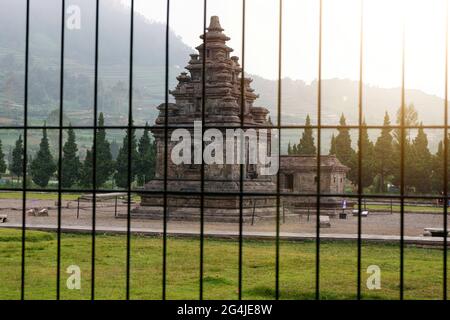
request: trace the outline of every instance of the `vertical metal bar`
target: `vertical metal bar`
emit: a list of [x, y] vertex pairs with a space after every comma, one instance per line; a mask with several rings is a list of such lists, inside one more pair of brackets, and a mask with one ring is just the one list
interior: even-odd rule
[[400, 199], [400, 300], [403, 300], [404, 294], [404, 198], [404, 190], [405, 192], [404, 183], [405, 183], [404, 178], [405, 152], [405, 17], [403, 17], [402, 36], [402, 65], [401, 102], [401, 106], [400, 133]]
[[[242, 298], [242, 286], [243, 274], [242, 270], [243, 258], [243, 198], [244, 170], [244, 166], [241, 162], [240, 167], [240, 185], [239, 204], [239, 236], [238, 269], [238, 299], [241, 300]], [[246, 91], [245, 86], [245, 36], [246, 28], [245, 30], [246, 10], [246, 0], [242, 0], [242, 32], [241, 45], [242, 49], [241, 70], [241, 101], [240, 120], [241, 130], [243, 130], [244, 124], [244, 110], [246, 101], [245, 100]], [[255, 209], [253, 210], [252, 219], [252, 226], [254, 222]], [[241, 136], [241, 149], [244, 143]]]
[[[205, 176], [204, 172], [205, 168], [203, 158], [201, 164], [201, 169], [200, 176], [201, 174], [200, 189], [200, 255], [199, 278], [199, 299], [203, 301], [203, 284], [204, 262], [204, 182]], [[202, 137], [204, 136], [206, 97], [206, 49], [207, 41], [206, 37], [207, 19], [207, 0], [203, 0], [203, 45], [202, 52], [203, 56], [202, 63], [202, 116], [201, 120], [202, 124]], [[203, 154], [204, 144], [201, 140], [201, 144], [202, 156]]]
[[166, 298], [166, 287], [167, 255], [167, 216], [168, 212], [167, 207], [167, 190], [168, 168], [167, 162], [168, 160], [168, 152], [167, 148], [168, 142], [168, 104], [169, 98], [168, 94], [169, 86], [169, 36], [170, 28], [169, 30], [170, 6], [170, 0], [167, 0], [166, 13], [166, 29], [165, 62], [165, 105], [164, 142], [164, 183], [163, 188], [164, 192], [163, 203], [163, 249], [162, 292], [162, 299], [165, 300]]
[[[134, 172], [132, 164], [132, 135], [134, 131], [133, 128], [133, 112], [132, 108], [133, 100], [133, 66], [134, 32], [134, 0], [130, 0], [130, 32], [129, 63], [129, 99], [128, 122], [128, 165], [127, 188], [127, 237], [126, 268], [126, 300], [130, 300], [130, 276], [131, 242], [131, 190], [132, 176]], [[116, 211], [117, 209], [117, 196], [116, 198]]]
[[363, 114], [362, 107], [363, 101], [362, 96], [363, 98], [363, 18], [364, 12], [363, 10], [364, 0], [361, 0], [360, 15], [360, 56], [359, 85], [358, 104], [359, 120], [358, 125], [359, 129], [358, 134], [359, 135], [358, 146], [359, 151], [358, 156], [358, 232], [357, 266], [357, 299], [360, 300], [361, 298], [361, 258], [362, 254], [361, 250], [362, 242], [361, 238], [362, 226], [361, 218], [362, 200], [363, 189], [362, 184], [362, 136]]
[[93, 155], [92, 178], [92, 192], [93, 196], [92, 199], [93, 203], [92, 214], [92, 241], [91, 264], [91, 300], [95, 300], [95, 266], [96, 244], [96, 180], [97, 158], [96, 149], [97, 151], [97, 142], [96, 135], [97, 131], [98, 95], [98, 57], [99, 23], [99, 0], [96, 0], [96, 7], [95, 30], [95, 50], [94, 85], [94, 124], [93, 149], [92, 153]]
[[26, 23], [25, 46], [25, 51], [24, 92], [24, 135], [23, 144], [24, 148], [23, 161], [23, 174], [22, 189], [23, 193], [22, 202], [22, 237], [21, 260], [21, 300], [24, 300], [25, 294], [25, 257], [26, 227], [26, 204], [27, 174], [27, 141], [28, 129], [27, 125], [28, 113], [28, 82], [29, 60], [29, 35], [30, 13], [30, 0], [26, 0]]
[[[279, 23], [278, 46], [278, 88], [277, 97], [277, 129], [279, 137], [278, 142], [278, 150], [281, 150], [281, 98], [282, 82], [281, 78], [282, 74], [282, 18], [283, 0], [279, 0]], [[276, 226], [276, 250], [275, 273], [275, 299], [278, 300], [280, 295], [279, 290], [280, 253], [280, 241], [279, 237], [280, 233], [280, 175], [278, 169], [277, 176], [277, 183], [276, 187], [277, 197], [276, 201], [277, 205]]]
[[443, 270], [443, 299], [447, 301], [447, 260], [448, 238], [447, 232], [448, 232], [448, 165], [448, 22], [449, 18], [448, 9], [449, 9], [448, 0], [446, 0], [445, 11], [446, 9], [445, 28], [445, 86], [444, 93], [445, 97], [444, 102], [444, 157], [443, 161], [444, 169], [444, 184], [443, 188], [444, 192], [444, 197], [443, 201], [444, 209], [444, 237]]
[[58, 170], [58, 202], [57, 233], [57, 273], [56, 286], [57, 284], [56, 299], [59, 300], [60, 298], [60, 283], [61, 261], [61, 219], [62, 211], [61, 213], [62, 197], [62, 160], [63, 138], [63, 132], [62, 128], [64, 124], [63, 123], [64, 89], [64, 63], [65, 19], [65, 0], [62, 0], [61, 6], [61, 34], [60, 69], [60, 95], [59, 118], [59, 147]]
[[113, 216], [117, 217], [117, 208], [118, 202], [118, 198], [116, 195], [115, 200], [115, 215]]
[[318, 132], [317, 155], [317, 161], [316, 165], [317, 169], [316, 200], [316, 288], [315, 297], [317, 301], [320, 297], [320, 220], [321, 182], [320, 184], [321, 176], [320, 166], [321, 162], [321, 107], [322, 63], [322, 10], [323, 2], [324, 1], [320, 0], [319, 5], [319, 50], [318, 73], [318, 86], [317, 109], [318, 114], [317, 127]]

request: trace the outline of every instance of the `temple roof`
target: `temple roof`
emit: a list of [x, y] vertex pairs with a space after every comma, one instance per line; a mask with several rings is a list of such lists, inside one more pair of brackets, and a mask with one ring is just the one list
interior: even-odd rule
[[[317, 167], [317, 157], [314, 155], [280, 155], [280, 170], [287, 169], [313, 168], [315, 171]], [[335, 155], [320, 155], [321, 163], [321, 169], [329, 168], [334, 170], [347, 172], [349, 169], [347, 166], [343, 165]]]
[[[177, 77], [178, 83], [176, 87], [168, 92], [175, 98], [175, 104], [169, 104], [169, 124], [187, 124], [202, 117], [202, 96], [205, 95], [205, 120], [206, 124], [223, 125], [237, 125], [241, 123], [240, 118], [243, 110], [245, 125], [262, 125], [269, 124], [267, 117], [269, 111], [263, 107], [257, 107], [253, 105], [258, 96], [251, 87], [251, 78], [244, 78], [242, 87], [242, 71], [238, 57], [229, 55], [234, 50], [225, 44], [230, 38], [226, 36], [217, 16], [212, 16], [206, 33], [199, 37], [205, 40], [196, 48], [199, 52], [190, 54], [188, 65], [184, 68], [189, 72], [183, 71]], [[165, 124], [165, 104], [161, 104], [158, 108], [160, 112], [155, 124], [160, 125]], [[202, 73], [204, 62], [206, 69], [205, 93], [203, 92]], [[241, 92], [244, 92], [245, 100], [241, 112]]]

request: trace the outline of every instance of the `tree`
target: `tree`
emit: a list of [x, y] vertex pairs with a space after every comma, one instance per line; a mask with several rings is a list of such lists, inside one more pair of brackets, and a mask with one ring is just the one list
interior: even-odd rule
[[309, 113], [306, 118], [305, 124], [305, 128], [299, 143], [296, 148], [297, 153], [301, 155], [315, 155], [316, 153], [316, 149], [314, 141], [313, 132], [312, 128], [311, 127], [311, 123]]
[[110, 144], [106, 137], [106, 131], [104, 128], [104, 118], [103, 113], [99, 113], [98, 128], [96, 134], [96, 188], [103, 186], [110, 178], [114, 171], [114, 167], [110, 148]]
[[378, 137], [374, 147], [374, 167], [375, 171], [379, 176], [379, 184], [377, 188], [379, 192], [386, 192], [386, 177], [393, 171], [394, 163], [393, 159], [394, 155], [393, 142], [393, 138], [391, 134], [390, 121], [387, 111], [385, 114], [383, 126], [384, 126], [379, 137]]
[[151, 142], [148, 125], [147, 122], [143, 134], [139, 140], [138, 147], [138, 162], [137, 166], [138, 184], [142, 185], [146, 183], [153, 178], [155, 172], [156, 156], [156, 141]]
[[[409, 127], [419, 126], [417, 125], [419, 124], [418, 117], [418, 113], [414, 106], [414, 104], [410, 104], [404, 108], [404, 126]], [[402, 108], [397, 109], [396, 118], [396, 124], [401, 126], [402, 122]], [[400, 142], [400, 137], [401, 133], [400, 129], [395, 129], [394, 134], [395, 141], [398, 145]], [[412, 140], [411, 139], [410, 134], [411, 136], [411, 129], [407, 128], [405, 128], [405, 138], [408, 141]]]
[[[431, 164], [432, 170], [431, 176], [432, 190], [435, 192], [440, 193], [443, 191], [444, 185], [444, 150], [443, 141], [438, 142], [438, 148], [436, 154], [432, 156], [432, 166]], [[448, 163], [447, 165], [447, 171], [448, 169]]]
[[335, 137], [334, 142], [335, 146], [334, 147], [336, 156], [340, 161], [343, 164], [350, 167], [352, 163], [352, 157], [354, 157], [355, 152], [351, 146], [351, 139], [350, 135], [349, 130], [346, 126], [346, 120], [343, 113], [340, 119], [340, 125], [338, 128], [338, 135]]
[[7, 166], [5, 160], [5, 155], [3, 151], [2, 145], [2, 141], [0, 139], [0, 176], [6, 172]]
[[[135, 131], [133, 128], [131, 131], [131, 139], [129, 136], [129, 131], [127, 130], [123, 140], [122, 146], [119, 150], [116, 162], [116, 171], [114, 175], [114, 179], [117, 185], [122, 188], [128, 188], [128, 176], [130, 173], [130, 181], [131, 183], [135, 180], [136, 172], [137, 174], [136, 165], [139, 157], [136, 149], [137, 145], [136, 140]], [[129, 167], [128, 163], [129, 157], [129, 149], [130, 149], [131, 153], [131, 172], [129, 172]], [[131, 140], [131, 149], [129, 146], [129, 139]]]
[[116, 140], [117, 139], [113, 139], [113, 141], [111, 143], [110, 147], [112, 158], [114, 161], [118, 159], [117, 158], [119, 151], [120, 147]]
[[9, 164], [9, 172], [13, 175], [17, 177], [18, 180], [20, 178], [19, 177], [23, 176], [23, 146], [22, 135], [20, 135], [16, 142], [16, 144], [13, 150], [12, 155], [12, 160]]
[[76, 142], [76, 136], [74, 130], [69, 123], [68, 138], [66, 142], [63, 147], [62, 169], [61, 179], [61, 183], [63, 188], [70, 188], [78, 181], [80, 173], [80, 168], [81, 164], [78, 155], [77, 157], [78, 148]]
[[[432, 155], [431, 162], [431, 176], [432, 190], [437, 193], [442, 193], [444, 189], [444, 142], [440, 141], [438, 145], [438, 149], [435, 155]], [[450, 182], [450, 161], [447, 161], [447, 175], [448, 173], [447, 181]], [[450, 150], [447, 150], [447, 159], [450, 159]], [[446, 138], [449, 139], [450, 135]]]
[[288, 155], [291, 155], [292, 153], [292, 149], [291, 142], [289, 141], [288, 145], [288, 149], [287, 152], [288, 150]]
[[336, 139], [334, 134], [333, 132], [331, 139], [330, 146], [329, 155], [336, 155]]
[[37, 185], [43, 188], [47, 186], [50, 179], [56, 171], [56, 165], [50, 150], [46, 127], [44, 124], [43, 135], [40, 143], [39, 150], [34, 158], [31, 163], [30, 170], [33, 182]]
[[86, 156], [84, 161], [81, 166], [80, 171], [79, 181], [81, 186], [85, 188], [92, 188], [93, 174], [93, 155], [92, 151], [88, 149], [86, 152]]
[[372, 185], [375, 176], [374, 163], [374, 145], [372, 141], [370, 141], [366, 124], [364, 121], [361, 128], [361, 149], [356, 154], [356, 158], [357, 156], [359, 162], [359, 154], [361, 151], [361, 185], [363, 189]]
[[412, 161], [410, 165], [411, 171], [405, 174], [410, 177], [410, 183], [414, 188], [416, 192], [423, 193], [430, 193], [432, 185], [431, 179], [432, 171], [432, 157], [430, 152], [428, 148], [428, 140], [421, 123], [416, 136], [412, 144], [412, 148], [411, 153], [412, 157]]
[[[393, 159], [394, 167], [399, 168], [401, 167], [402, 151], [401, 143], [403, 139], [403, 165], [405, 173], [404, 178], [404, 182], [405, 188], [413, 187], [413, 174], [406, 174], [414, 171], [414, 153], [411, 136], [411, 129], [407, 127], [419, 126], [418, 118], [418, 114], [413, 104], [404, 107], [404, 114], [401, 107], [397, 110], [396, 117], [396, 124], [400, 126], [402, 122], [405, 127], [403, 131], [399, 128], [393, 130]], [[399, 169], [392, 172], [392, 182], [396, 185], [401, 185], [401, 173]], [[403, 121], [401, 120], [403, 115]], [[403, 138], [401, 137], [403, 132]]]

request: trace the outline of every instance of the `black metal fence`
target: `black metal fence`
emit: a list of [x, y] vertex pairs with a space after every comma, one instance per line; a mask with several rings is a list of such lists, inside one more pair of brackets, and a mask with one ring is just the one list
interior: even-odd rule
[[[392, 124], [391, 129], [399, 129], [401, 134], [400, 168], [401, 172], [400, 195], [382, 195], [364, 194], [362, 186], [362, 152], [358, 152], [358, 186], [356, 194], [347, 194], [325, 195], [321, 193], [321, 165], [319, 156], [317, 158], [317, 188], [314, 194], [285, 194], [281, 190], [278, 178], [276, 193], [266, 193], [277, 198], [277, 213], [276, 217], [274, 299], [280, 298], [280, 200], [282, 196], [316, 197], [316, 245], [315, 278], [315, 298], [319, 300], [321, 289], [320, 273], [321, 257], [320, 202], [323, 197], [340, 196], [357, 200], [358, 211], [357, 240], [357, 253], [355, 281], [355, 292], [358, 299], [362, 298], [362, 225], [361, 212], [363, 208], [363, 199], [392, 198], [400, 201], [400, 271], [399, 298], [404, 299], [404, 234], [405, 200], [418, 198], [405, 193], [405, 131], [418, 126], [410, 127], [405, 124], [405, 36], [403, 31], [402, 83], [401, 94], [401, 123], [397, 126]], [[426, 129], [440, 129], [444, 131], [443, 196], [420, 196], [421, 199], [442, 199], [444, 236], [442, 256], [443, 262], [442, 276], [443, 282], [442, 298], [447, 300], [447, 235], [448, 171], [447, 167], [448, 157], [448, 58], [448, 17], [446, 17], [445, 36], [445, 71], [445, 88], [444, 125], [422, 126]], [[60, 299], [61, 275], [61, 202], [63, 194], [69, 192], [93, 192], [91, 280], [91, 298], [96, 299], [96, 192], [114, 192], [110, 189], [102, 190], [96, 187], [96, 156], [93, 156], [93, 169], [92, 190], [85, 190], [64, 189], [60, 183], [57, 189], [58, 198], [57, 245], [56, 299]], [[27, 224], [27, 192], [32, 191], [48, 192], [48, 189], [29, 188], [27, 177], [28, 159], [25, 155], [23, 166], [24, 173], [21, 188], [3, 188], [4, 192], [22, 190], [22, 240], [21, 263], [21, 298], [25, 299], [26, 283], [25, 274], [27, 267], [27, 250], [26, 246]], [[28, 155], [29, 143], [28, 138], [28, 131], [45, 127], [29, 125], [28, 118], [30, 30], [30, 0], [26, 0], [25, 66], [24, 107], [24, 126], [3, 126], [3, 129], [22, 129], [23, 133], [24, 154]], [[156, 193], [162, 197], [164, 206], [162, 257], [162, 299], [166, 299], [167, 273], [167, 239], [169, 235], [167, 226], [168, 196], [175, 193], [168, 190], [167, 184], [168, 176], [168, 161], [167, 142], [169, 129], [168, 118], [168, 108], [165, 108], [165, 139], [166, 144], [164, 178], [164, 190]], [[322, 0], [316, 0], [320, 2], [319, 18], [318, 67], [317, 124], [310, 126], [317, 131], [317, 151], [319, 155], [322, 147], [321, 134], [322, 130], [339, 128], [335, 126], [322, 124], [322, 5]], [[365, 125], [363, 116], [364, 54], [363, 50], [364, 26], [363, 10], [361, 5], [360, 51], [358, 93], [358, 125], [347, 125], [346, 128], [359, 130], [359, 147], [361, 151], [361, 128], [382, 130], [383, 126]], [[305, 129], [300, 125], [281, 125], [282, 88], [282, 72], [283, 0], [279, 0], [278, 61], [277, 118], [273, 128], [280, 130], [287, 129]], [[59, 141], [58, 180], [61, 181], [63, 133], [69, 127], [63, 124], [65, 33], [65, 24], [61, 23], [59, 126], [51, 128], [59, 130]], [[96, 136], [98, 120], [99, 18], [99, 0], [96, 0], [95, 25], [95, 50], [94, 99], [93, 126], [75, 126], [71, 128], [93, 130], [93, 154], [96, 154]], [[103, 127], [114, 129], [132, 130], [145, 128], [133, 124], [133, 89], [134, 12], [134, 0], [131, 0], [130, 16], [129, 69], [129, 95], [128, 126]], [[204, 197], [211, 194], [204, 191], [204, 167], [202, 163], [201, 189], [200, 193], [189, 193], [200, 197], [200, 259], [198, 263], [199, 299], [204, 299], [204, 241], [205, 237], [204, 210]], [[241, 165], [240, 192], [236, 194], [240, 200], [239, 246], [238, 257], [238, 298], [242, 300], [243, 286], [243, 252], [244, 234], [242, 210], [243, 197], [251, 195], [243, 190], [244, 180], [244, 165]], [[131, 187], [131, 174], [128, 175], [127, 202], [128, 216], [126, 222], [126, 299], [130, 299], [131, 219], [131, 196], [134, 191]], [[166, 12], [165, 79], [165, 104], [169, 103], [169, 62], [171, 3], [167, 0]], [[245, 73], [245, 55], [246, 37], [252, 37], [246, 33], [246, 0], [242, 0], [242, 68]], [[203, 69], [202, 85], [203, 89], [202, 106], [203, 113], [202, 122], [205, 123], [205, 59], [203, 59]], [[203, 32], [206, 33], [208, 0], [203, 1]], [[131, 134], [128, 134], [128, 171], [131, 172]], [[66, 0], [62, 0], [61, 21], [65, 21]], [[241, 108], [241, 125], [244, 129], [243, 107]], [[244, 77], [240, 85], [244, 89]], [[244, 94], [240, 105], [244, 105]]]

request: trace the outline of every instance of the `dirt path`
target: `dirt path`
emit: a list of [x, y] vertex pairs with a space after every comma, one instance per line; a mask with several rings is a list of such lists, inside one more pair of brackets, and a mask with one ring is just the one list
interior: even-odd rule
[[[377, 235], [400, 235], [400, 215], [396, 213], [391, 214], [387, 212], [371, 212], [368, 217], [362, 218], [362, 233]], [[424, 227], [443, 227], [443, 214], [421, 213], [405, 213], [405, 236], [422, 236]], [[78, 220], [77, 217], [77, 201], [63, 201], [62, 216], [62, 226], [68, 227], [75, 226], [92, 227], [92, 207], [90, 203], [82, 203]], [[46, 225], [57, 225], [58, 210], [54, 200], [29, 200], [27, 207], [49, 207], [49, 217], [42, 217], [26, 216], [26, 222], [28, 226], [45, 224]], [[97, 205], [96, 216], [96, 227], [126, 227], [126, 219], [115, 219], [114, 214], [114, 202], [102, 202]], [[306, 216], [287, 217], [285, 223], [281, 223], [280, 231], [284, 232], [307, 233], [314, 233], [316, 229], [316, 219], [313, 214], [308, 221]], [[22, 224], [22, 200], [0, 199], [0, 214], [8, 214], [8, 220], [6, 224]], [[321, 232], [331, 234], [357, 234], [357, 217], [350, 216], [345, 220], [331, 218], [331, 228], [323, 228]], [[244, 231], [265, 232], [275, 231], [275, 221], [271, 220], [257, 221], [252, 227], [249, 223], [244, 225]], [[211, 232], [216, 231], [238, 231], [238, 223], [219, 223], [205, 222], [205, 231]], [[168, 229], [181, 231], [188, 230], [199, 230], [200, 226], [199, 222], [168, 221]], [[158, 229], [162, 227], [162, 220], [144, 220], [132, 219], [132, 226], [141, 228]], [[117, 212], [126, 214], [128, 206], [124, 203], [119, 203]]]

